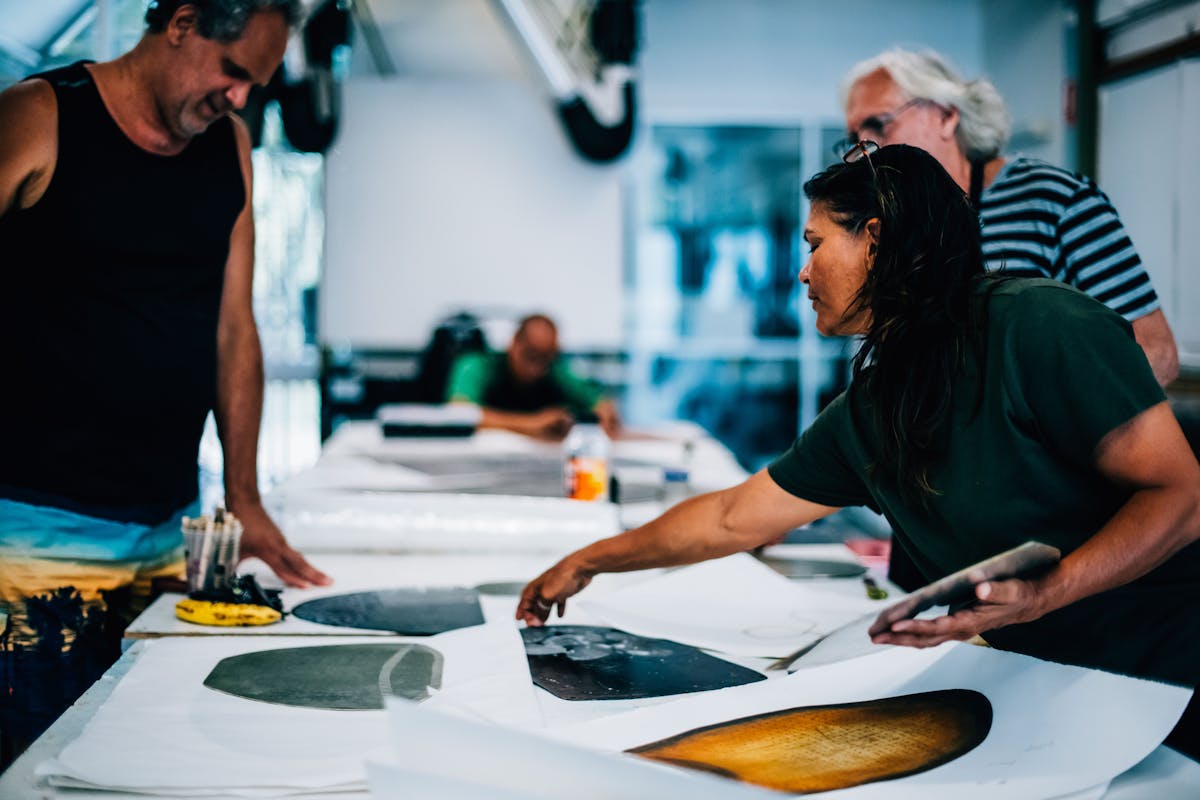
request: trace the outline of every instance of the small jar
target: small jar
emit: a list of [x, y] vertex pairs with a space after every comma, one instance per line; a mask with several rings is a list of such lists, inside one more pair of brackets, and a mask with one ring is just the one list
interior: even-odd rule
[[575, 424], [563, 445], [563, 472], [565, 497], [577, 500], [602, 501], [609, 498], [609, 439], [600, 426], [593, 424]]

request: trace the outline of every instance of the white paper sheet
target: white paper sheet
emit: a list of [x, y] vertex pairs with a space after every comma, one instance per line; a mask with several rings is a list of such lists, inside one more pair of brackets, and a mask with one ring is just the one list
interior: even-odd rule
[[613, 626], [645, 636], [664, 638], [733, 655], [781, 658], [817, 638], [879, 607], [865, 596], [852, 598], [818, 589], [809, 584], [789, 580], [748, 555], [740, 554], [679, 569], [599, 599], [582, 594], [578, 603]]
[[390, 403], [379, 406], [374, 417], [381, 425], [392, 424], [416, 427], [429, 426], [437, 427], [448, 426], [457, 426], [473, 428], [479, 424], [482, 416], [481, 407], [464, 403], [446, 404]]
[[397, 464], [387, 464], [366, 458], [350, 456], [331, 456], [320, 460], [317, 465], [288, 477], [274, 488], [274, 492], [281, 495], [300, 496], [313, 491], [433, 491], [438, 488], [437, 482], [433, 477], [414, 469]]
[[983, 693], [992, 705], [993, 721], [986, 739], [976, 748], [949, 763], [915, 775], [826, 793], [822, 796], [861, 799], [919, 795], [922, 799], [1052, 797], [1097, 787], [1140, 761], [1162, 741], [1179, 717], [1191, 694], [1190, 690], [1101, 672], [1060, 665], [993, 649], [962, 644], [949, 644], [930, 650], [894, 648], [854, 661], [804, 670], [784, 678], [724, 690], [556, 731], [555, 735], [573, 743], [612, 750], [630, 749], [705, 726], [776, 710], [869, 700], [943, 689], [970, 689]]
[[388, 701], [395, 751], [387, 763], [371, 764], [371, 792], [375, 797], [427, 797], [442, 800], [493, 798], [500, 800], [562, 800], [610, 800], [614, 798], [688, 798], [692, 800], [769, 800], [780, 795], [744, 784], [734, 784], [699, 773], [670, 770], [641, 759], [566, 745], [533, 733], [509, 731], [406, 701]]
[[[877, 654], [895, 646], [874, 644], [869, 637], [869, 629], [877, 618], [877, 613], [873, 611], [834, 630], [816, 643], [811, 649], [793, 660], [787, 668], [789, 672], [840, 662], [865, 656]], [[947, 606], [934, 606], [917, 615], [916, 619], [935, 619], [946, 614], [950, 611]]]
[[618, 511], [614, 504], [553, 498], [415, 493], [382, 495], [357, 492], [332, 492], [287, 494], [274, 492], [265, 499], [268, 507], [293, 546], [304, 552], [446, 552], [467, 553], [540, 552], [563, 554], [619, 531]]
[[[649, 429], [631, 432], [631, 436], [613, 442], [612, 454], [614, 458], [646, 462], [664, 467], [683, 467], [689, 469], [689, 482], [694, 492], [708, 491], [732, 486], [748, 477], [729, 450], [701, 427], [691, 422], [676, 421], [656, 425]], [[559, 446], [502, 430], [485, 430], [464, 438], [384, 438], [375, 422], [349, 422], [341, 425], [325, 444], [316, 469], [335, 463], [334, 459], [349, 456], [425, 456], [519, 454], [559, 455]], [[306, 477], [299, 482], [288, 479], [282, 486], [287, 489], [313, 485]]]
[[1104, 798], [1111, 784], [1108, 781], [1089, 788], [1052, 798], [1050, 800], [1100, 800]]
[[1160, 746], [1139, 763], [1114, 779], [1105, 795], [1106, 800], [1137, 800], [1167, 798], [1191, 799], [1200, 796], [1200, 764], [1168, 746]]
[[512, 432], [494, 429], [482, 430], [469, 437], [411, 437], [384, 437], [380, 425], [374, 421], [350, 421], [340, 425], [323, 445], [322, 456], [329, 456], [395, 453], [433, 455], [456, 453], [558, 452], [557, 446]]
[[[204, 679], [222, 657], [279, 648], [380, 641], [363, 637], [321, 639], [216, 637], [200, 639], [164, 639], [146, 642], [144, 652], [76, 740], [67, 745], [57, 758], [40, 764], [37, 772], [52, 784], [85, 786], [168, 796], [223, 794], [240, 797], [275, 797], [303, 792], [365, 789], [365, 759], [373, 753], [383, 755], [390, 751], [384, 711], [343, 711], [289, 707], [235, 697], [203, 686]], [[399, 639], [431, 646], [443, 654], [442, 689], [427, 702], [471, 707], [491, 720], [512, 726], [536, 728], [541, 725], [519, 634], [512, 624], [477, 626], [431, 637]]]

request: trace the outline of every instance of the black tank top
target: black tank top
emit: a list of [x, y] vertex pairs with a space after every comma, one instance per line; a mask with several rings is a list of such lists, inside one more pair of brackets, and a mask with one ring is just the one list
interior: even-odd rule
[[0, 364], [7, 374], [0, 397], [0, 494], [108, 517], [157, 521], [196, 497], [198, 446], [205, 420], [215, 401], [219, 307], [231, 231], [246, 198], [232, 121], [221, 117], [176, 156], [164, 157], [144, 151], [125, 136], [106, 109], [83, 62], [37, 76], [53, 86], [58, 106], [58, 159], [45, 194], [34, 206], [0, 217]]

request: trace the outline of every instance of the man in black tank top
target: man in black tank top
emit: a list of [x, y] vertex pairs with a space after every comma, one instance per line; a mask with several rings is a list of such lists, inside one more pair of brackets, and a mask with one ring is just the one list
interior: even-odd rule
[[230, 112], [242, 107], [253, 84], [265, 84], [280, 64], [297, 0], [157, 0], [146, 13], [147, 32], [134, 49], [111, 62], [73, 65], [26, 80], [0, 94], [0, 256], [5, 264], [0, 292], [0, 359], [10, 376], [0, 400], [0, 607], [9, 617], [0, 654], [0, 767], [22, 741], [31, 741], [117, 657], [122, 630], [138, 604], [133, 587], [153, 573], [180, 570], [180, 515], [197, 503], [197, 448], [207, 414], [214, 410], [224, 451], [226, 503], [243, 522], [242, 554], [261, 557], [285, 582], [299, 587], [330, 582], [290, 546], [264, 509], [257, 489], [256, 456], [263, 387], [262, 355], [252, 310], [253, 230], [249, 133]]

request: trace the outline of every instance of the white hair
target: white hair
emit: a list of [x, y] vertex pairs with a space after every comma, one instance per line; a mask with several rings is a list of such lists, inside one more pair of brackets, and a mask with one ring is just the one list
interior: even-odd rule
[[915, 52], [896, 48], [856, 64], [843, 79], [841, 94], [843, 109], [847, 105], [850, 91], [854, 84], [876, 71], [884, 70], [909, 99], [926, 99], [943, 106], [958, 109], [959, 117], [956, 138], [964, 154], [971, 161], [989, 160], [997, 156], [1008, 141], [1011, 131], [1011, 120], [1003, 99], [991, 83], [981, 78], [967, 82], [938, 54], [932, 51]]

